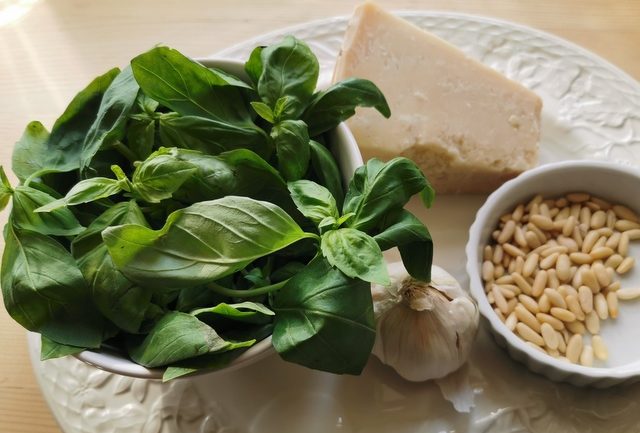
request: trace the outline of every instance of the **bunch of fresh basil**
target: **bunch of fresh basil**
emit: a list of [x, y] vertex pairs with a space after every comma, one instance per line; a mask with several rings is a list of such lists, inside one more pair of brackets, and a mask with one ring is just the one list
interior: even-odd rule
[[432, 239], [423, 224], [403, 208], [412, 195], [420, 193], [429, 205], [434, 192], [414, 162], [400, 157], [385, 163], [374, 159], [358, 169], [345, 192], [336, 161], [325, 145], [325, 133], [355, 113], [355, 106], [374, 107], [387, 118], [390, 114], [385, 98], [371, 81], [353, 78], [315, 92], [320, 65], [307, 45], [290, 36], [276, 45], [255, 48], [245, 65], [248, 82], [224, 72], [206, 67], [167, 47], [158, 47], [136, 57], [124, 70], [114, 69], [95, 79], [74, 98], [49, 133], [39, 121], [30, 123], [14, 150], [12, 164], [20, 185], [13, 187], [1, 171], [0, 201], [3, 208], [12, 199], [12, 212], [3, 234], [6, 241], [1, 270], [2, 293], [8, 313], [25, 328], [42, 334], [42, 359], [108, 346], [118, 348], [135, 362], [148, 367], [166, 367], [165, 380], [206, 368], [223, 367], [256, 342], [272, 334], [274, 347], [285, 360], [336, 373], [359, 374], [368, 359], [374, 341], [375, 330], [369, 282], [389, 282], [381, 251], [397, 246], [410, 273], [428, 281], [432, 256]]

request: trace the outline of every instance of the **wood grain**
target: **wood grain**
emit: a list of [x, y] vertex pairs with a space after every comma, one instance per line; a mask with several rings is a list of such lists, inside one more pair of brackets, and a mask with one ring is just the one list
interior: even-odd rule
[[[213, 1], [197, 0], [120, 0], [98, 1], [70, 0], [41, 1], [10, 0], [0, 3], [0, 23], [4, 23], [10, 6], [20, 3], [35, 3], [19, 20], [0, 25], [0, 164], [9, 167], [12, 144], [17, 140], [28, 121], [37, 119], [50, 126], [76, 91], [93, 77], [115, 65], [123, 65], [134, 55], [159, 43], [171, 45], [192, 56], [208, 55], [254, 36], [296, 23], [338, 15], [348, 15], [359, 2], [352, 0], [217, 0]], [[636, 79], [640, 79], [640, 25], [640, 0], [379, 0], [380, 5], [397, 10], [449, 10], [495, 17], [535, 27], [562, 37], [594, 52], [621, 68]], [[0, 309], [0, 433], [45, 433], [60, 432], [41, 396], [27, 356], [25, 332], [9, 318], [4, 308]], [[2, 224], [6, 219], [6, 211], [0, 218]]]

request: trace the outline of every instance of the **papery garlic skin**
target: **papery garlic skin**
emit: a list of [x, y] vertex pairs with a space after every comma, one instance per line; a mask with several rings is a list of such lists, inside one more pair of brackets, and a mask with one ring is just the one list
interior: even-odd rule
[[456, 279], [440, 267], [432, 266], [432, 281], [428, 283], [418, 281], [409, 276], [401, 261], [387, 265], [392, 283], [389, 287], [372, 284], [372, 294], [377, 327], [377, 334], [373, 352], [383, 363], [392, 367], [404, 378], [411, 381], [422, 381], [441, 378], [458, 369], [468, 358], [479, 325], [479, 313], [475, 302], [460, 286]]

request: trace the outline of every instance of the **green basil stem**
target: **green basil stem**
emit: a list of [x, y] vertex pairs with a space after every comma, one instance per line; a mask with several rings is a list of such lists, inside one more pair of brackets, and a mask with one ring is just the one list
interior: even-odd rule
[[116, 141], [112, 146], [113, 148], [133, 164], [134, 162], [138, 160], [138, 157], [126, 146], [122, 143], [118, 141]]
[[286, 280], [266, 286], [259, 287], [259, 288], [243, 290], [231, 289], [224, 287], [214, 282], [208, 283], [207, 288], [218, 294], [225, 296], [237, 298], [248, 298], [262, 295], [276, 291], [283, 287], [290, 279], [286, 279]]

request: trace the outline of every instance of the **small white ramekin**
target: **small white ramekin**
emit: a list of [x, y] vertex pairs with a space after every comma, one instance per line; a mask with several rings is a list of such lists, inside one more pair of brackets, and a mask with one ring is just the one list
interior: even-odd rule
[[[600, 388], [640, 381], [640, 301], [620, 302], [619, 318], [602, 321], [601, 334], [609, 350], [609, 359], [605, 362], [594, 363], [594, 368], [567, 363], [532, 348], [510, 330], [497, 316], [488, 302], [481, 277], [483, 250], [496, 226], [501, 215], [512, 210], [520, 203], [525, 203], [538, 193], [546, 197], [557, 197], [569, 192], [584, 191], [614, 203], [623, 204], [635, 210], [640, 211], [640, 170], [608, 162], [588, 161], [568, 161], [544, 165], [528, 171], [507, 182], [490, 195], [478, 212], [469, 232], [469, 238], [466, 248], [467, 264], [471, 293], [477, 302], [482, 316], [488, 324], [498, 344], [506, 349], [512, 358], [523, 363], [531, 370], [555, 381], [562, 381], [581, 386], [588, 385]], [[622, 279], [623, 287], [640, 284], [639, 271], [632, 271]], [[638, 256], [640, 248], [633, 246], [630, 254]]]

